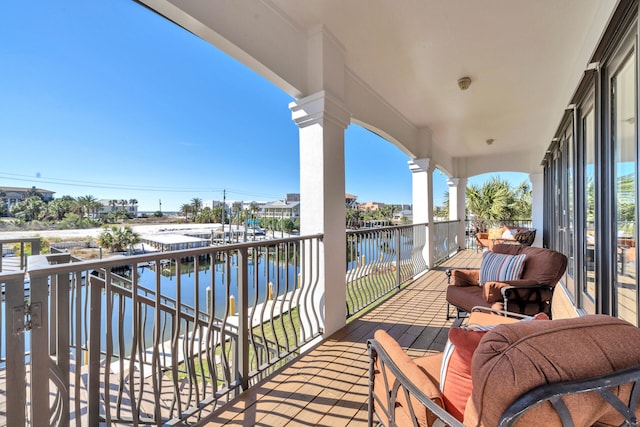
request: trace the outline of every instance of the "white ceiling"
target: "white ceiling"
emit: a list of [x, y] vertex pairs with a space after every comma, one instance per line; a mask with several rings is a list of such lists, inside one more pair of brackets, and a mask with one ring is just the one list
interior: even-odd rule
[[[306, 67], [304, 55], [304, 39], [311, 29], [322, 25], [331, 32], [345, 49], [346, 66], [417, 129], [428, 127], [439, 150], [454, 159], [503, 153], [534, 153], [534, 163], [539, 164], [615, 5], [616, 0], [214, 0], [140, 0], [145, 4], [213, 43], [264, 75], [294, 96], [307, 95], [301, 80], [291, 70]], [[459, 91], [456, 80], [467, 75], [473, 80], [468, 91]], [[484, 141], [489, 138], [496, 140], [489, 148]]]

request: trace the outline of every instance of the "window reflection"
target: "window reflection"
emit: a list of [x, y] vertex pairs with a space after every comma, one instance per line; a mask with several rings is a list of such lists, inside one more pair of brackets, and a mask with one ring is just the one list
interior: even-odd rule
[[584, 200], [585, 206], [585, 221], [584, 252], [586, 268], [586, 276], [583, 280], [583, 294], [588, 298], [592, 304], [588, 304], [589, 307], [594, 307], [596, 295], [595, 291], [596, 287], [596, 254], [597, 248], [595, 240], [595, 151], [595, 114], [593, 108], [583, 117], [583, 129], [585, 153], [585, 196]]
[[616, 232], [617, 249], [616, 254], [616, 274], [617, 316], [630, 322], [636, 324], [636, 290], [637, 286], [636, 269], [636, 218], [635, 214], [636, 198], [635, 109], [634, 103], [635, 95], [635, 55], [631, 55], [619, 69], [612, 79], [612, 103], [613, 109], [612, 122], [615, 168]]

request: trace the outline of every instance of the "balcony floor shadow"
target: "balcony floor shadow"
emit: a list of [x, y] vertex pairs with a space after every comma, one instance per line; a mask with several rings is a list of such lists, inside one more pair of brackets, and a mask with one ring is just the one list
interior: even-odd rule
[[412, 358], [443, 350], [453, 320], [446, 320], [445, 290], [447, 282], [445, 268], [479, 268], [482, 257], [476, 251], [468, 250], [459, 253], [428, 272], [375, 308], [351, 322], [310, 351], [293, 361], [285, 367], [202, 420], [199, 425], [218, 426], [367, 426], [368, 360], [366, 343], [377, 329], [384, 329], [399, 342]]

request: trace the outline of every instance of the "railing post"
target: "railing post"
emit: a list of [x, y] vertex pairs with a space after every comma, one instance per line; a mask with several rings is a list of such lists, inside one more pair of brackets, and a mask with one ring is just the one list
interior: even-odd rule
[[35, 277], [31, 273], [30, 290], [30, 317], [31, 379], [31, 400], [32, 426], [49, 425], [49, 369], [50, 359], [48, 349], [49, 334], [48, 309], [49, 287], [48, 276]]
[[25, 269], [26, 259], [25, 250], [25, 246], [24, 241], [21, 241], [20, 244], [20, 270]]
[[57, 320], [58, 316], [58, 280], [60, 279], [60, 275], [51, 275], [50, 292], [50, 313], [51, 323], [49, 345], [49, 354], [54, 357], [57, 353], [58, 335], [58, 324]]
[[89, 355], [88, 367], [89, 371], [88, 390], [87, 400], [88, 404], [88, 425], [98, 425], [100, 420], [99, 413], [100, 402], [101, 398], [100, 393], [100, 362], [101, 316], [101, 298], [102, 288], [100, 281], [97, 277], [89, 276], [91, 273], [87, 271], [87, 280], [90, 286], [89, 292], [90, 324], [87, 334], [88, 343], [87, 348]]
[[21, 426], [26, 425], [25, 415], [26, 401], [25, 332], [24, 308], [25, 304], [24, 295], [24, 275], [18, 278], [5, 281], [6, 331], [6, 384], [11, 386], [6, 388], [6, 426]]
[[36, 239], [31, 242], [31, 255], [39, 255], [41, 250], [40, 239]]
[[396, 258], [396, 279], [395, 277], [396, 283], [396, 287], [400, 289], [401, 281], [401, 231], [398, 227], [395, 230], [395, 236]]
[[[59, 390], [60, 395], [68, 399], [69, 384], [70, 362], [69, 352], [70, 344], [70, 297], [69, 293], [70, 283], [69, 273], [52, 276], [50, 278], [56, 277], [57, 286], [56, 287], [57, 298], [55, 300], [51, 296], [51, 310], [56, 307], [55, 316], [51, 316], [51, 324], [50, 331], [56, 330], [57, 338], [55, 352], [57, 356], [57, 363], [63, 384], [65, 393]], [[68, 425], [69, 418], [68, 405], [63, 405], [64, 411], [61, 417], [61, 425]], [[54, 340], [50, 336], [50, 341]]]
[[246, 247], [238, 249], [238, 270], [237, 274], [238, 292], [238, 331], [237, 354], [237, 359], [239, 363], [236, 367], [236, 373], [239, 377], [243, 392], [249, 388], [249, 345], [248, 340], [249, 330], [252, 326], [248, 318], [248, 255]]

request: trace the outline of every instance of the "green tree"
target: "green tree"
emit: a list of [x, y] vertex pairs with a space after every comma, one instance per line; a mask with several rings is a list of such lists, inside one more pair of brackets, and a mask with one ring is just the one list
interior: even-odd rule
[[0, 190], [0, 216], [4, 216], [8, 214], [8, 212], [6, 194], [4, 191]]
[[108, 249], [112, 252], [121, 252], [132, 247], [132, 245], [139, 243], [140, 239], [140, 236], [132, 230], [130, 226], [120, 227], [112, 226], [110, 229], [103, 230], [98, 239], [98, 244]]
[[361, 218], [361, 213], [362, 212], [357, 209], [351, 208], [346, 210], [346, 218], [347, 226], [348, 228], [352, 228], [357, 227]]
[[194, 222], [199, 223], [213, 223], [217, 222], [216, 219], [214, 211], [210, 208], [208, 207], [203, 208], [198, 214], [194, 216]]
[[468, 215], [474, 217], [474, 227], [479, 230], [484, 231], [490, 225], [502, 220], [517, 219], [529, 219], [531, 214], [531, 192], [527, 183], [523, 182], [516, 189], [512, 189], [507, 181], [495, 176], [481, 186], [471, 185], [466, 188], [466, 209]]
[[291, 233], [294, 229], [295, 224], [293, 220], [289, 218], [284, 218], [279, 221], [279, 228], [283, 231], [289, 233]]
[[77, 202], [81, 208], [81, 213], [86, 216], [89, 216], [93, 208], [93, 204], [98, 200], [93, 196], [91, 195], [87, 195], [85, 196], [81, 196], [77, 198]]
[[193, 214], [196, 215], [199, 213], [202, 207], [202, 200], [199, 198], [193, 198], [191, 201], [191, 205], [193, 209]]
[[47, 211], [46, 215], [47, 219], [53, 221], [57, 221], [61, 220], [68, 214], [74, 212], [76, 204], [76, 200], [70, 196], [64, 196], [58, 199], [55, 199], [47, 203]]
[[41, 197], [37, 196], [32, 196], [14, 205], [13, 205], [10, 211], [11, 215], [15, 216], [28, 222], [43, 219], [46, 215], [47, 207], [46, 203], [42, 201]]
[[193, 208], [192, 205], [188, 204], [182, 204], [180, 208], [180, 213], [185, 216], [185, 221], [188, 220], [189, 213], [191, 212]]

